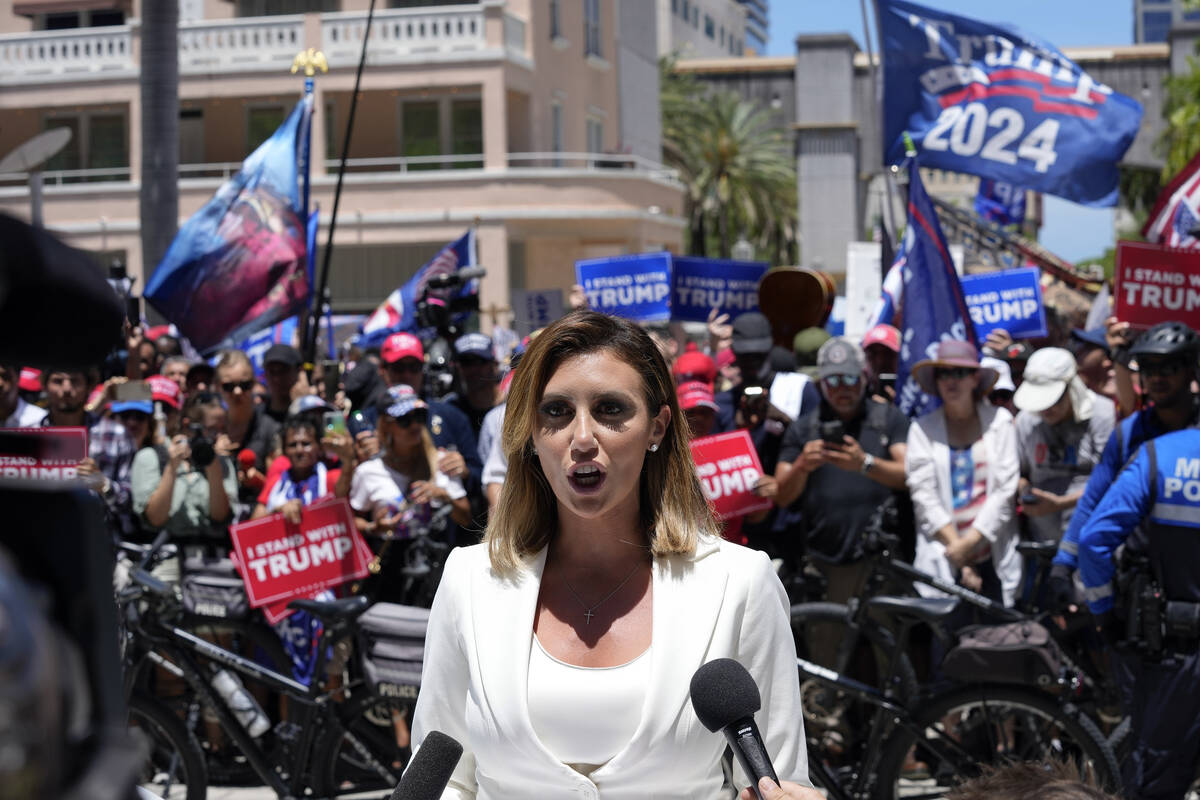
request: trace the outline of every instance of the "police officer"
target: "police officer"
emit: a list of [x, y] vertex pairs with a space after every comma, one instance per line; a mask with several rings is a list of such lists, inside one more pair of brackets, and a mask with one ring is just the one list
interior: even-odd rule
[[1122, 467], [1145, 441], [1169, 432], [1184, 429], [1197, 421], [1197, 401], [1191, 390], [1191, 383], [1196, 374], [1197, 357], [1200, 352], [1200, 340], [1190, 328], [1180, 322], [1164, 322], [1150, 329], [1131, 347], [1129, 357], [1137, 359], [1144, 393], [1151, 404], [1149, 408], [1137, 412], [1121, 421], [1108, 440], [1099, 462], [1094, 468], [1059, 546], [1052, 570], [1051, 583], [1060, 604], [1064, 605], [1072, 600], [1074, 593], [1070, 578], [1077, 565], [1080, 534]]
[[[1167, 408], [1169, 424], [1185, 419], [1191, 427], [1148, 439], [1112, 484], [1079, 533], [1079, 568], [1088, 604], [1109, 641], [1117, 639], [1114, 617], [1113, 554], [1123, 542], [1146, 557], [1166, 603], [1200, 604], [1200, 450], [1200, 428], [1196, 427], [1197, 398], [1189, 386], [1199, 367], [1196, 335], [1184, 326], [1172, 323], [1154, 327], [1133, 349], [1147, 393], [1166, 394], [1167, 384], [1183, 383], [1185, 395]], [[1124, 774], [1127, 789], [1135, 798], [1181, 798], [1189, 787], [1200, 757], [1200, 628], [1168, 628], [1161, 656], [1122, 654], [1122, 676], [1129, 698], [1134, 746]], [[1175, 606], [1200, 611], [1200, 606]]]

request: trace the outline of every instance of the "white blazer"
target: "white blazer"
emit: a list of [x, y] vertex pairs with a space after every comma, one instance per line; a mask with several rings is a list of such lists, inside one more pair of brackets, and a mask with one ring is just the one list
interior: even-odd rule
[[[982, 439], [987, 456], [986, 499], [972, 524], [991, 544], [993, 563], [1001, 582], [1005, 604], [1012, 606], [1021, 580], [1022, 564], [1016, 549], [1018, 529], [1015, 513], [1015, 499], [1019, 478], [1019, 464], [1016, 432], [1011, 412], [981, 400], [977, 405], [983, 433]], [[943, 545], [933, 537], [938, 530], [953, 521], [950, 452], [944, 409], [940, 408], [915, 420], [908, 433], [906, 461], [907, 484], [913, 501], [918, 534], [914, 562], [916, 568], [953, 583], [955, 579]], [[943, 596], [941, 592], [919, 582], [916, 587], [923, 596]]]
[[[628, 745], [586, 777], [564, 764], [546, 749], [533, 730], [527, 703], [528, 665], [545, 548], [514, 578], [505, 580], [492, 571], [485, 544], [452, 551], [431, 610], [420, 692], [413, 727], [414, 753], [429, 730], [440, 730], [461, 742], [466, 749], [442, 798], [550, 798], [573, 797], [615, 800], [682, 798], [693, 800], [727, 797], [720, 761], [726, 745], [723, 735], [706, 730], [695, 716], [688, 693], [694, 671], [709, 660], [728, 656], [744, 664], [760, 688], [762, 707], [755, 717], [779, 778], [809, 784], [799, 687], [787, 597], [765, 554], [720, 540], [703, 539], [694, 555], [657, 558], [653, 563], [652, 664], [641, 719]], [[734, 765], [739, 788], [749, 783]]]

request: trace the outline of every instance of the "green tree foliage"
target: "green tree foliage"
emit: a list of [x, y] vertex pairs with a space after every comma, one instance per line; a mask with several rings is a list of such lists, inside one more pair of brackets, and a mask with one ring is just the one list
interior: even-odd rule
[[[1166, 183], [1183, 168], [1200, 149], [1200, 60], [1195, 56], [1188, 56], [1188, 70], [1186, 74], [1169, 76], [1164, 82], [1166, 93], [1163, 111], [1165, 126], [1158, 143], [1166, 162], [1162, 172], [1162, 183]], [[1200, 0], [1184, 0], [1184, 11], [1200, 10]], [[1196, 46], [1200, 52], [1200, 41]]]
[[660, 75], [664, 162], [677, 170], [686, 187], [685, 213], [689, 220], [690, 254], [730, 258], [732, 243], [743, 231], [758, 253], [777, 265], [788, 259], [794, 236], [797, 212], [794, 162], [788, 132], [773, 122], [768, 109], [746, 101], [731, 92], [708, 92], [692, 75], [676, 72], [674, 58], [660, 60]]

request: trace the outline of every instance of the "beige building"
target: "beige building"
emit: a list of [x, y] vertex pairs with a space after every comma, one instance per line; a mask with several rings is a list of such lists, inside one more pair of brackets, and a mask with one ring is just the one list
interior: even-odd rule
[[[575, 259], [680, 247], [683, 238], [682, 185], [659, 162], [654, 7], [637, 0], [500, 0], [438, 5], [396, 0], [377, 4], [336, 231], [331, 282], [336, 308], [348, 311], [370, 310], [438, 249], [478, 220], [479, 259], [488, 270], [480, 300], [493, 321], [507, 322], [508, 288], [569, 287]], [[45, 224], [79, 247], [122, 256], [144, 286], [139, 240], [140, 101], [138, 0], [0, 0], [0, 156], [48, 127], [68, 126], [74, 134], [70, 145], [45, 168]], [[288, 72], [297, 53], [310, 47], [324, 52], [330, 70], [316, 78], [312, 144], [312, 202], [326, 212], [332, 209], [336, 172], [366, 18], [367, 0], [180, 0], [180, 222], [202, 206], [245, 156], [275, 129], [303, 91], [303, 77]], [[28, 218], [30, 197], [23, 175], [0, 176], [0, 210]]]

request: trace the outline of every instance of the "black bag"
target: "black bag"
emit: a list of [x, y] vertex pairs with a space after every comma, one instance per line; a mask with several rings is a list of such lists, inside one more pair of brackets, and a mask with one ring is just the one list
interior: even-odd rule
[[1062, 656], [1058, 645], [1044, 626], [1032, 620], [995, 625], [980, 625], [967, 627], [959, 631], [959, 643], [947, 653], [942, 664], [943, 673], [953, 680], [972, 683], [983, 682], [1011, 683], [1049, 688], [1058, 681], [1062, 664]]
[[358, 626], [365, 678], [368, 685], [381, 696], [415, 699], [420, 682], [424, 651], [424, 641], [428, 625], [429, 609], [390, 603], [376, 603], [359, 617]]
[[183, 609], [191, 615], [227, 619], [243, 619], [249, 614], [249, 605], [242, 578], [236, 571], [230, 559], [189, 558], [184, 561], [181, 583]]

